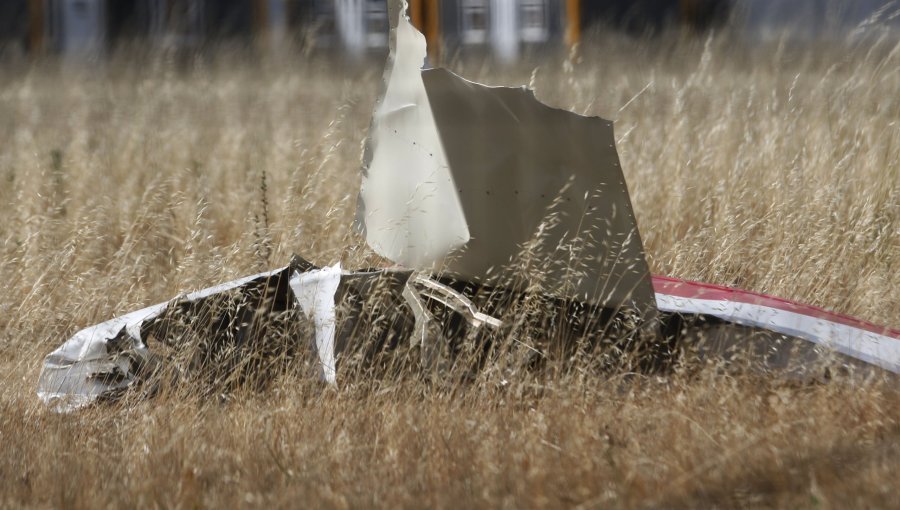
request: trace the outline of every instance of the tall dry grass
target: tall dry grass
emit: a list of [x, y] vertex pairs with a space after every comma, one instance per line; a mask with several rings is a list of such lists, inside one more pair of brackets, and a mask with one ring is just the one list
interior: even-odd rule
[[[185, 390], [147, 401], [58, 416], [39, 404], [33, 392], [42, 357], [78, 329], [173, 295], [285, 263], [293, 251], [320, 263], [364, 264], [371, 257], [349, 228], [355, 204], [361, 148], [381, 70], [377, 61], [345, 69], [317, 57], [242, 58], [227, 55], [178, 59], [160, 55], [135, 63], [122, 54], [103, 67], [69, 69], [51, 60], [7, 66], [0, 78], [0, 350], [0, 502], [3, 506], [140, 507], [251, 506], [406, 507], [896, 507], [900, 449], [900, 400], [893, 386], [882, 382], [803, 385], [757, 374], [737, 375], [687, 361], [663, 378], [577, 370], [510, 377], [490, 371], [465, 385], [434, 385], [413, 377], [347, 381], [335, 391], [295, 374], [285, 374], [264, 392], [239, 391], [226, 400], [201, 398]], [[653, 271], [777, 294], [900, 327], [900, 46], [891, 38], [796, 47], [786, 42], [746, 49], [725, 36], [703, 40], [673, 36], [656, 41], [609, 37], [569, 58], [502, 70], [472, 60], [451, 63], [466, 76], [492, 83], [530, 83], [548, 103], [616, 120], [618, 148]]]

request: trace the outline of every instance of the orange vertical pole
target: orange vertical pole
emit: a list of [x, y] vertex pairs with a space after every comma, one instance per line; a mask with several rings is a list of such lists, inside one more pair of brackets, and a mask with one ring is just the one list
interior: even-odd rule
[[267, 38], [269, 30], [268, 21], [268, 6], [266, 0], [253, 0], [253, 15], [254, 19], [253, 28], [254, 32], [253, 37], [256, 42], [265, 46], [268, 42]]
[[408, 13], [410, 17], [412, 23], [418, 30], [422, 31], [424, 30], [423, 23], [422, 0], [409, 0], [409, 9]]
[[567, 24], [566, 29], [566, 42], [569, 46], [573, 46], [579, 42], [581, 37], [581, 23], [580, 0], [567, 0], [566, 5]]
[[432, 61], [435, 65], [439, 62], [441, 50], [440, 15], [439, 4], [439, 0], [427, 0], [427, 14], [424, 19], [426, 24], [425, 29], [425, 34], [428, 45], [429, 55]]
[[34, 54], [41, 52], [44, 48], [45, 21], [44, 4], [44, 0], [30, 0], [28, 12], [29, 32], [29, 51]]

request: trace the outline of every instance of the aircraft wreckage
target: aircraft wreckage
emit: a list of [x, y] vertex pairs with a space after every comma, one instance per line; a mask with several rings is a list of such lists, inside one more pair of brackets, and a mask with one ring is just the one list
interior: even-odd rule
[[900, 332], [810, 306], [756, 293], [650, 275], [616, 150], [612, 122], [546, 106], [525, 88], [490, 87], [466, 80], [445, 69], [423, 69], [427, 51], [424, 37], [408, 22], [404, 7], [391, 2], [391, 48], [365, 151], [355, 226], [372, 249], [398, 266], [354, 271], [335, 266], [319, 268], [297, 256], [284, 267], [181, 296], [81, 330], [45, 358], [38, 384], [38, 397], [60, 411], [72, 410], [144, 385], [167, 366], [180, 374], [213, 373], [219, 382], [240, 384], [272, 358], [312, 351], [321, 380], [337, 384], [342, 361], [354, 357], [373, 364], [400, 348], [416, 347], [424, 364], [459, 350], [463, 344], [483, 346], [509, 335], [522, 301], [537, 298], [552, 311], [543, 319], [565, 331], [564, 341], [634, 353], [644, 367], [655, 367], [693, 341], [695, 354], [727, 358], [737, 351], [753, 351], [766, 368], [798, 372], [820, 364], [900, 374]]

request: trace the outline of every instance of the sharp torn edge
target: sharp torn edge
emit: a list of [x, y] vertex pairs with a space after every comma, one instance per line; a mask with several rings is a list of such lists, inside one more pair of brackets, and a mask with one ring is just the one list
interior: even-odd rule
[[[308, 264], [305, 271], [288, 266], [228, 282], [129, 313], [80, 331], [46, 357], [37, 388], [38, 398], [56, 411], [70, 412], [117, 393], [131, 385], [137, 376], [136, 366], [150, 358], [150, 352], [142, 338], [141, 327], [162, 315], [171, 306], [194, 302], [239, 288], [249, 283], [277, 277], [290, 270], [289, 287], [305, 315], [313, 319], [315, 326], [315, 349], [320, 365], [320, 379], [334, 385], [337, 381], [335, 342], [336, 318], [336, 292], [343, 276], [354, 276], [360, 273], [343, 271], [337, 265], [320, 269]], [[707, 316], [720, 318], [730, 324], [756, 327], [809, 342], [874, 367], [900, 375], [900, 332], [817, 308], [757, 293], [664, 277], [654, 277], [653, 281], [661, 311], [686, 316]], [[415, 316], [415, 329], [409, 340], [411, 346], [421, 345], [428, 350], [426, 330], [434, 319], [423, 302], [423, 298], [458, 313], [473, 328], [488, 327], [494, 329], [504, 326], [500, 320], [480, 312], [468, 298], [449, 287], [422, 275], [416, 275], [407, 281], [401, 295]]]
[[[597, 303], [617, 309], [628, 305], [644, 313], [645, 319], [660, 309], [666, 312], [717, 317], [732, 324], [755, 326], [808, 341], [894, 373], [900, 373], [900, 334], [890, 329], [880, 333], [858, 321], [841, 320], [836, 314], [817, 315], [774, 305], [784, 300], [742, 303], [739, 290], [730, 289], [731, 295], [706, 300], [702, 292], [685, 295], [668, 287], [653, 289], [626, 186], [618, 163], [611, 122], [545, 106], [524, 88], [490, 87], [465, 80], [443, 69], [423, 71], [424, 39], [391, 1], [394, 24], [391, 36], [392, 49], [385, 72], [384, 90], [377, 105], [366, 149], [356, 224], [377, 252], [407, 267], [448, 272], [471, 282], [492, 284], [490, 270], [511, 261], [517, 249], [536, 232], [557, 228], [549, 245], [572, 240], [580, 215], [595, 199], [600, 201], [599, 220], [617, 222], [614, 230], [620, 247], [607, 246], [599, 267], [587, 278], [568, 282], [568, 265], [548, 291], [553, 295]], [[60, 411], [73, 411], [130, 386], [137, 376], [136, 369], [151, 356], [142, 337], [142, 327], [176, 304], [195, 302], [290, 270], [289, 287], [306, 316], [313, 318], [321, 378], [333, 384], [337, 381], [335, 294], [344, 274], [339, 265], [320, 269], [307, 263], [296, 270], [293, 265], [235, 280], [133, 312], [80, 331], [46, 357], [38, 384], [38, 398]], [[480, 312], [465, 296], [429, 278], [418, 276], [408, 280], [401, 294], [416, 318], [411, 344], [424, 343], [433, 318], [423, 303], [423, 296], [461, 315], [473, 327], [501, 327], [501, 321]], [[576, 166], [587, 176], [600, 165], [606, 195], [589, 196], [583, 183], [564, 190], [557, 179], [548, 186], [531, 156], [555, 155], [548, 168], [566, 169], [565, 158], [574, 155]], [[571, 155], [557, 143], [548, 144], [543, 127], [548, 116], [560, 116], [564, 125], [588, 123], [589, 128], [570, 129], [570, 134], [591, 139], [569, 144]], [[479, 130], [499, 119], [518, 128], [531, 118], [531, 132], [514, 143], [498, 143], [491, 133]], [[575, 204], [555, 227], [542, 222], [555, 198], [542, 195], [541, 191]], [[506, 153], [467, 150], [485, 144], [506, 148]], [[490, 162], [493, 158], [506, 162], [506, 168]], [[500, 134], [514, 135], [508, 124]], [[707, 289], [715, 286], [680, 282]]]
[[[57, 412], [70, 412], [87, 406], [101, 399], [113, 397], [136, 382], [141, 366], [149, 362], [151, 353], [142, 337], [142, 330], [147, 324], [160, 317], [171, 307], [187, 303], [192, 303], [240, 288], [250, 283], [289, 275], [288, 285], [297, 303], [307, 318], [312, 318], [315, 328], [315, 353], [318, 358], [320, 380], [332, 384], [337, 384], [337, 359], [340, 353], [336, 351], [337, 305], [336, 294], [343, 277], [355, 278], [362, 273], [342, 271], [339, 263], [325, 268], [318, 268], [296, 257], [300, 262], [266, 272], [252, 275], [181, 296], [129, 313], [81, 330], [45, 357], [37, 388], [37, 397]], [[415, 315], [415, 332], [409, 340], [411, 345], [425, 345], [428, 326], [434, 319], [425, 306], [420, 292], [461, 315], [472, 328], [490, 327], [499, 328], [503, 324], [498, 320], [479, 312], [468, 299], [443, 284], [419, 277], [407, 281], [401, 295]]]
[[290, 276], [289, 284], [296, 298], [307, 317], [313, 317], [316, 331], [315, 338], [320, 365], [320, 378], [324, 381], [332, 384], [336, 384], [335, 335], [336, 320], [335, 301], [335, 294], [340, 283], [341, 275], [340, 263], [336, 265], [304, 273], [295, 272]]
[[491, 316], [480, 312], [474, 304], [462, 294], [448, 286], [437, 282], [421, 275], [414, 277], [414, 284], [418, 289], [419, 293], [424, 294], [436, 301], [462, 315], [472, 325], [476, 327], [480, 327], [485, 324], [494, 328], [498, 328], [502, 327], [502, 321]]
[[127, 388], [134, 379], [138, 367], [149, 360], [150, 354], [142, 338], [141, 329], [144, 324], [160, 316], [172, 305], [192, 302], [235, 289], [261, 278], [268, 278], [287, 269], [284, 267], [245, 277], [194, 292], [123, 315], [79, 331], [58, 348], [46, 356], [39, 379], [37, 393], [40, 400], [62, 413], [83, 407], [111, 392]]
[[356, 230], [363, 232], [370, 247], [379, 254], [407, 268], [426, 269], [451, 251], [464, 245], [471, 238], [434, 118], [420, 70], [427, 56], [425, 37], [413, 27], [405, 15], [407, 6], [405, 0], [399, 10], [392, 1], [390, 51], [383, 77], [383, 89], [376, 104], [366, 144], [356, 219]]
[[512, 270], [527, 246], [533, 251], [523, 257], [538, 260], [544, 274], [540, 291], [564, 299], [573, 299], [619, 311], [634, 310], [651, 329], [656, 310], [649, 271], [615, 146], [612, 123], [599, 117], [589, 117], [543, 104], [525, 87], [493, 87], [466, 80], [445, 69], [426, 69], [427, 42], [406, 17], [407, 2], [389, 1], [391, 26], [390, 51], [366, 146], [355, 225], [376, 252], [400, 265], [474, 283], [522, 290], [533, 286], [534, 278]]

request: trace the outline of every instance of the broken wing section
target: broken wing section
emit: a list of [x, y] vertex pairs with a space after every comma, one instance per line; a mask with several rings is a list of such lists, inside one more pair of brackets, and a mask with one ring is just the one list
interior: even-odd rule
[[[153, 381], [163, 370], [197, 386], [196, 391], [206, 391], [205, 384], [211, 381], [217, 391], [231, 387], [229, 381], [245, 385], [277, 375], [287, 361], [303, 357], [307, 346], [311, 347], [321, 380], [336, 385], [338, 368], [344, 363], [364, 362], [355, 368], [367, 370], [385, 359], [381, 356], [406, 345], [423, 347], [422, 353], [439, 351], [442, 344], [459, 340], [447, 336], [431, 312], [436, 306], [460, 315], [472, 331], [486, 326], [499, 329], [500, 321], [479, 312], [471, 303], [443, 285], [420, 278], [412, 281], [412, 271], [391, 269], [342, 271], [339, 264], [321, 269], [297, 256], [289, 266], [235, 280], [141, 309], [80, 331], [46, 357], [38, 382], [37, 397], [59, 412], [71, 412], [100, 400], [115, 400], [128, 388]], [[151, 383], [145, 396], [154, 390]]]
[[140, 337], [140, 327], [144, 321], [151, 320], [165, 310], [167, 303], [162, 303], [139, 310], [80, 331], [53, 352], [46, 356], [38, 383], [38, 397], [45, 403], [62, 412], [68, 412], [85, 406], [108, 394], [125, 389], [134, 379], [141, 366], [150, 356]]
[[405, 7], [399, 11], [396, 27], [392, 29], [392, 48], [385, 74], [386, 89], [376, 106], [367, 143], [357, 215], [357, 227], [365, 232], [367, 242], [377, 253], [406, 267], [420, 269], [429, 267], [449, 251], [463, 245], [469, 238], [469, 232], [447, 163], [447, 158], [439, 137], [422, 79], [421, 70], [427, 53], [425, 37], [415, 29], [406, 17]]
[[[424, 84], [472, 239], [433, 269], [464, 280], [496, 286], [523, 288], [540, 280], [540, 289], [552, 295], [615, 309], [626, 308], [638, 311], [645, 319], [656, 315], [654, 294], [639, 232], [615, 147], [612, 122], [553, 108], [539, 102], [531, 91], [524, 88], [490, 87], [468, 81], [444, 69], [422, 71]], [[514, 274], [505, 269], [521, 265], [524, 257], [534, 261], [532, 274]]]
[[113, 396], [133, 383], [140, 372], [152, 358], [142, 337], [142, 330], [166, 311], [173, 304], [190, 304], [237, 288], [263, 278], [269, 278], [288, 269], [280, 268], [275, 270], [246, 277], [188, 294], [182, 298], [156, 304], [79, 331], [61, 346], [46, 356], [39, 379], [37, 393], [41, 400], [58, 411], [67, 412], [89, 405], [99, 399]]

